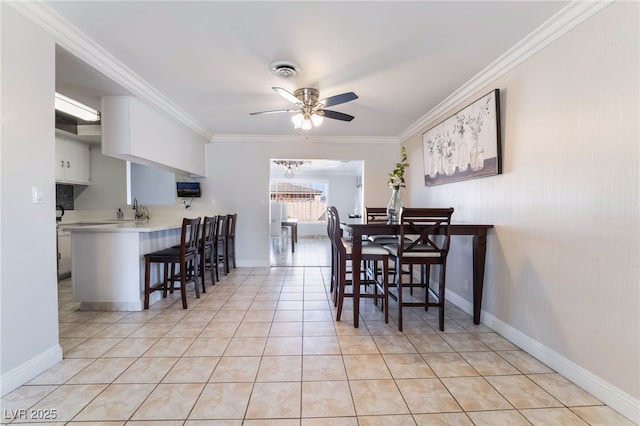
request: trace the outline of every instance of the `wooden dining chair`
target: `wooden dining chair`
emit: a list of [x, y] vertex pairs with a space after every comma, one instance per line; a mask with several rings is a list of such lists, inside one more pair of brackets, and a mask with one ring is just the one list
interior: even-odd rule
[[[327, 211], [328, 220], [330, 221], [329, 230], [331, 235], [330, 240], [336, 252], [336, 263], [335, 267], [336, 285], [334, 292], [334, 298], [337, 303], [336, 321], [340, 321], [345, 297], [353, 297], [353, 293], [347, 293], [346, 289], [347, 285], [352, 284], [354, 280], [347, 280], [347, 262], [352, 261], [352, 243], [346, 239], [342, 238], [339, 215], [335, 206], [330, 206]], [[387, 251], [380, 245], [370, 242], [363, 242], [362, 247], [362, 254], [361, 258], [363, 262], [372, 261], [382, 261], [384, 271], [380, 279], [375, 276], [366, 277], [361, 281], [361, 285], [371, 283], [373, 288], [373, 293], [361, 292], [359, 298], [371, 298], [375, 300], [382, 300], [381, 309], [384, 309], [385, 320], [388, 324], [388, 300], [389, 295], [388, 286], [388, 262], [389, 256]]]
[[[439, 307], [439, 329], [444, 332], [445, 293], [446, 261], [450, 244], [450, 225], [454, 208], [404, 208], [401, 216], [400, 231], [396, 243], [385, 245], [391, 258], [394, 262], [396, 270], [402, 270], [403, 265], [407, 265], [411, 268], [415, 265], [426, 266], [422, 269], [421, 282], [425, 293], [422, 301], [411, 295], [403, 295], [403, 289], [413, 283], [405, 283], [403, 279], [405, 274], [396, 274], [396, 290], [389, 295], [396, 300], [398, 305], [398, 320], [399, 330], [402, 331], [402, 313], [404, 307], [422, 307], [426, 310], [430, 307]], [[432, 265], [439, 265], [440, 271], [437, 290], [432, 288], [430, 280], [430, 270]], [[407, 243], [404, 236], [412, 236], [412, 241]]]
[[[167, 291], [173, 292], [175, 282], [179, 281], [183, 308], [187, 308], [186, 286], [189, 282], [194, 281], [196, 298], [200, 297], [198, 281], [199, 273], [199, 256], [198, 243], [201, 217], [195, 219], [183, 218], [181, 232], [180, 245], [145, 254], [145, 276], [144, 309], [148, 309], [150, 294], [155, 291], [163, 290], [163, 298], [167, 298]], [[152, 263], [162, 264], [164, 273], [162, 283], [154, 285], [150, 284], [151, 268]]]
[[[367, 223], [387, 223], [388, 221], [386, 207], [365, 207], [366, 217]], [[397, 242], [397, 235], [369, 235], [367, 239], [381, 245], [389, 244], [393, 244]], [[381, 273], [378, 262], [374, 262], [369, 266], [373, 269], [373, 273], [377, 274]], [[402, 271], [409, 276], [409, 282], [413, 282], [413, 270], [409, 268]], [[406, 243], [411, 242], [411, 239], [407, 236], [404, 237]], [[393, 269], [389, 272], [395, 277], [396, 271], [397, 270]], [[396, 281], [394, 277], [392, 282]], [[390, 285], [394, 285], [391, 282]]]

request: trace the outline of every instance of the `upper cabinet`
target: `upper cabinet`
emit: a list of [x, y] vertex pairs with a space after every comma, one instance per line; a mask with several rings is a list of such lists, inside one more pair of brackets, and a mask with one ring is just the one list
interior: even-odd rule
[[90, 149], [88, 144], [69, 138], [56, 135], [56, 182], [73, 184], [90, 185]]

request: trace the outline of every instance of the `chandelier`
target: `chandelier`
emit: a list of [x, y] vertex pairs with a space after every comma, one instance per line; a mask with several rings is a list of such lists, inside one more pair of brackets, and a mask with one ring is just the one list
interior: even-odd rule
[[299, 166], [303, 165], [305, 161], [301, 161], [295, 160], [296, 161], [288, 160], [273, 160], [273, 163], [285, 167], [285, 171], [284, 176], [287, 178], [292, 178], [294, 174], [294, 169], [297, 170]]

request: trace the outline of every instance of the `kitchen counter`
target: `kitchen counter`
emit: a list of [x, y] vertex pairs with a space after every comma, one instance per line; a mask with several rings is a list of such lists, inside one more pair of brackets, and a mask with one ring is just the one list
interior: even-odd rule
[[[72, 288], [74, 301], [80, 302], [80, 310], [135, 311], [143, 310], [144, 294], [144, 254], [180, 244], [181, 221], [99, 221], [61, 224], [61, 228], [71, 232], [72, 258]], [[158, 267], [151, 270], [151, 281], [154, 285], [162, 279], [162, 270]], [[162, 298], [160, 293], [156, 292], [152, 294], [151, 304]]]
[[62, 229], [74, 232], [136, 232], [138, 233], [163, 231], [171, 229], [180, 228], [182, 224], [176, 224], [175, 222], [161, 221], [152, 221], [106, 221], [84, 222], [64, 224], [60, 225]]

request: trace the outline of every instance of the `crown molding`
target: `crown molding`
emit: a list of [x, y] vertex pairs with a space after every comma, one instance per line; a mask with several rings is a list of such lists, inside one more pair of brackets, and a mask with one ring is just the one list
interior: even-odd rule
[[320, 136], [304, 136], [282, 135], [268, 135], [216, 134], [211, 139], [212, 143], [220, 142], [221, 143], [228, 142], [235, 143], [239, 142], [286, 143], [316, 143], [320, 142], [325, 143], [358, 144], [400, 144], [398, 137], [354, 136], [328, 136], [324, 137]]
[[4, 2], [51, 35], [52, 35], [56, 43], [141, 99], [145, 100], [207, 140], [211, 139], [212, 133], [196, 120], [172, 102], [160, 92], [94, 41], [88, 37], [51, 8], [43, 2], [20, 2]]
[[478, 92], [568, 32], [575, 27], [612, 3], [615, 0], [588, 1], [574, 0], [547, 20], [531, 33], [468, 81], [423, 116], [399, 135], [398, 139], [403, 142], [424, 129], [431, 123], [440, 117], [446, 112], [454, 108], [470, 98]]
[[546, 21], [530, 34], [450, 95], [406, 129], [397, 137], [314, 137], [250, 135], [215, 135], [192, 117], [103, 48], [72, 25], [56, 12], [43, 2], [4, 2], [9, 6], [52, 35], [58, 44], [126, 89], [136, 96], [147, 101], [209, 141], [227, 142], [232, 141], [271, 141], [300, 143], [300, 139], [336, 143], [401, 143], [420, 131], [447, 111], [454, 108], [559, 38], [566, 33], [616, 0], [586, 1], [574, 0]]

